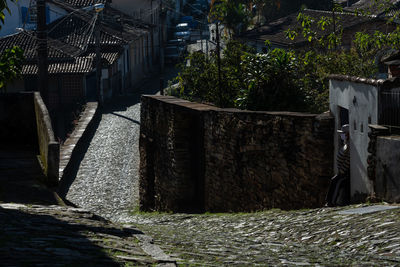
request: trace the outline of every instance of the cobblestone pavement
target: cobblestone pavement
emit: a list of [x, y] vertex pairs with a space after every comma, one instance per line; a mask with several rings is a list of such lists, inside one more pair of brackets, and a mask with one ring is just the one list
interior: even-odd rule
[[156, 246], [152, 243], [151, 239], [138, 230], [115, 225], [97, 216], [84, 210], [70, 207], [11, 204], [0, 204], [0, 224], [2, 229], [0, 233], [0, 266], [150, 266], [176, 266], [175, 262], [166, 255]]
[[69, 190], [66, 199], [80, 207], [88, 209], [100, 215], [110, 219], [117, 220], [119, 216], [127, 212], [137, 200], [138, 193], [137, 188], [138, 157], [134, 156], [138, 151], [137, 147], [139, 132], [139, 124], [138, 119], [140, 115], [140, 104], [126, 105], [126, 101], [130, 100], [133, 103], [137, 102], [137, 97], [133, 96], [128, 99], [120, 99], [119, 104], [119, 110], [109, 106], [104, 111], [99, 125], [82, 162], [76, 177]]
[[154, 238], [156, 243], [169, 255], [176, 258], [178, 263], [184, 266], [229, 266], [233, 265], [246, 266], [298, 266], [400, 266], [400, 208], [372, 213], [364, 214], [340, 214], [341, 211], [360, 206], [291, 211], [273, 210], [249, 214], [205, 214], [201, 215], [181, 214], [135, 214], [130, 219], [130, 223]]
[[[75, 179], [69, 189], [66, 199], [76, 205], [94, 212], [99, 215], [114, 221], [118, 221], [128, 214], [130, 210], [134, 209], [137, 204], [138, 196], [138, 176], [139, 156], [138, 146], [140, 126], [140, 94], [120, 97], [118, 100], [105, 106], [100, 123], [93, 137], [81, 163]], [[141, 93], [152, 94], [157, 92], [159, 88], [159, 77], [155, 76], [141, 86]], [[172, 68], [168, 68], [165, 75], [166, 81], [172, 77], [176, 76], [176, 70]]]
[[[259, 265], [264, 266], [294, 266], [298, 265], [331, 266], [353, 265], [358, 266], [400, 266], [400, 208], [396, 209], [365, 214], [339, 214], [341, 210], [357, 207], [330, 208], [294, 211], [273, 210], [248, 214], [178, 214], [132, 213], [137, 202], [138, 154], [139, 118], [140, 107], [139, 98], [135, 96], [123, 99], [107, 108], [103, 114], [101, 122], [81, 164], [78, 174], [67, 195], [67, 199], [78, 206], [88, 209], [99, 215], [142, 231], [155, 239], [155, 243], [184, 266], [228, 266], [232, 265], [247, 266]], [[158, 87], [158, 79], [153, 79], [149, 88]]]

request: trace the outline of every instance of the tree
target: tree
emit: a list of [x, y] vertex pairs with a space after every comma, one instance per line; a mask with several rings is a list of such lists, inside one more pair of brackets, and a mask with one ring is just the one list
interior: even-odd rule
[[302, 77], [304, 76], [302, 72], [303, 68], [298, 67], [301, 63], [294, 52], [277, 49], [271, 50], [265, 54], [255, 54], [252, 49], [236, 41], [230, 41], [224, 50], [221, 62], [222, 76], [222, 86], [215, 86], [218, 84], [216, 55], [212, 55], [210, 59], [200, 52], [195, 53], [189, 56], [190, 64], [182, 65], [181, 70], [177, 78], [178, 86], [170, 91], [170, 94], [183, 98], [200, 102], [211, 103], [220, 107], [233, 107], [251, 110], [273, 110], [308, 111], [309, 102], [307, 93], [304, 89]]
[[[20, 73], [21, 73], [23, 61], [24, 61], [23, 52], [19, 47], [14, 46], [14, 47], [5, 50], [0, 56], [0, 90], [5, 92], [7, 83], [8, 83], [19, 77]], [[0, 0], [0, 30], [5, 21], [5, 13], [6, 11], [10, 13], [6, 0]]]
[[251, 13], [244, 1], [240, 0], [214, 0], [211, 4], [209, 19], [211, 22], [218, 21], [222, 23], [226, 28], [229, 32], [231, 37], [235, 37], [243, 31], [247, 29], [250, 21], [250, 17]]

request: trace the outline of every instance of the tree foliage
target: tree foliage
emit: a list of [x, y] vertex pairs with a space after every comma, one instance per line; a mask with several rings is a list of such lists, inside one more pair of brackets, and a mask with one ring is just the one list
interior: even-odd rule
[[24, 59], [23, 52], [21, 48], [15, 46], [5, 50], [0, 56], [0, 87], [4, 92], [8, 83], [14, 80], [19, 77], [21, 72]]
[[307, 111], [309, 103], [307, 92], [301, 82], [302, 73], [298, 67], [300, 61], [294, 52], [281, 49], [274, 49], [265, 54], [256, 54], [248, 47], [236, 41], [230, 41], [224, 50], [221, 62], [222, 76], [222, 86], [216, 86], [218, 83], [216, 55], [207, 58], [203, 53], [192, 53], [188, 58], [190, 64], [181, 66], [181, 71], [177, 77], [178, 87], [171, 89], [170, 94], [190, 100], [211, 103], [221, 107], [233, 107], [252, 110], [278, 110]]
[[250, 21], [251, 15], [250, 11], [244, 1], [238, 0], [218, 0], [216, 1], [212, 1], [209, 17], [209, 22], [221, 22], [230, 32], [231, 36], [235, 36], [246, 30], [249, 25]]
[[[373, 78], [377, 76], [379, 59], [376, 55], [395, 49], [400, 49], [400, 27], [391, 32], [383, 32], [377, 31], [373, 33], [357, 32], [353, 37], [351, 48], [342, 48], [343, 27], [339, 16], [327, 16], [316, 19], [300, 13], [297, 19], [301, 25], [300, 31], [288, 30], [287, 37], [293, 39], [301, 36], [310, 42], [307, 48], [301, 51], [297, 51], [278, 49], [272, 49], [268, 46], [267, 52], [263, 54], [257, 54], [246, 46], [235, 41], [231, 41], [224, 50], [221, 62], [222, 70], [222, 86], [218, 88], [216, 56], [208, 57], [201, 53], [197, 53], [189, 56], [190, 64], [182, 66], [182, 71], [178, 77], [178, 87], [170, 91], [173, 94], [191, 100], [212, 103], [221, 107], [232, 107], [253, 110], [296, 111], [306, 111], [316, 113], [328, 111], [329, 92], [328, 75], [333, 74], [341, 74]], [[336, 5], [332, 12], [340, 13], [342, 8]], [[393, 19], [388, 18], [389, 24]]]
[[[18, 47], [14, 46], [14, 47], [6, 49], [0, 56], [0, 90], [5, 92], [7, 84], [12, 81], [19, 77], [22, 69], [22, 65], [24, 60], [23, 51]], [[7, 0], [0, 0], [0, 30], [5, 21], [5, 12], [11, 13], [7, 5]]]

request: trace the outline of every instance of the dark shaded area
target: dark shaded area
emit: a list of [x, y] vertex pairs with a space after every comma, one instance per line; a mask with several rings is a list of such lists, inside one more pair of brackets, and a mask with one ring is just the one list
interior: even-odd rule
[[13, 148], [0, 148], [0, 202], [5, 202], [33, 204], [60, 204], [59, 199], [55, 193], [41, 182], [45, 180], [45, 178], [36, 156], [37, 153], [27, 150]]
[[37, 204], [60, 204], [59, 199], [55, 193], [44, 185], [46, 178], [39, 163], [37, 156], [39, 154], [37, 128], [35, 113], [33, 92], [26, 92], [22, 93], [18, 93], [0, 94], [0, 125], [2, 125], [0, 132], [0, 202], [7, 202]]
[[[69, 218], [69, 222], [65, 217], [61, 220], [53, 216], [39, 214], [35, 214], [35, 209], [27, 212], [21, 210], [5, 209], [0, 207], [0, 223], [3, 229], [0, 233], [0, 256], [2, 266], [35, 266], [42, 264], [45, 266], [55, 266], [61, 264], [64, 266], [122, 266], [123, 262], [117, 262], [104, 252], [104, 248], [96, 244], [87, 237], [89, 236], [96, 237], [97, 234], [109, 234], [121, 237], [131, 236], [133, 234], [141, 234], [141, 232], [132, 230], [122, 230], [105, 226], [98, 218], [84, 218], [94, 225], [78, 223]], [[104, 241], [97, 239], [97, 242], [104, 242]]]
[[278, 1], [271, 1], [271, 3], [264, 6], [262, 13], [269, 22], [273, 20], [287, 15], [292, 13], [297, 12], [303, 7], [311, 9], [322, 10], [331, 10], [333, 1], [329, 0], [282, 0]]
[[25, 93], [16, 93], [0, 94], [0, 147], [11, 146], [16, 146], [24, 148], [31, 151], [38, 151], [38, 141], [36, 124], [34, 103], [33, 96], [33, 92], [29, 92]]

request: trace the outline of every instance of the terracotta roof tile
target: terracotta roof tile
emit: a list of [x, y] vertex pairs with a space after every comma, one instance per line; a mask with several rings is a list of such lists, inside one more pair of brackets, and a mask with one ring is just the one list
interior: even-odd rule
[[[31, 31], [22, 31], [22, 32], [0, 38], [0, 53], [2, 53], [5, 49], [10, 48], [14, 46], [18, 46], [24, 50], [24, 55], [27, 60], [35, 59], [37, 56], [37, 40], [35, 34], [35, 32]], [[66, 44], [60, 45], [57, 40], [53, 40], [49, 39], [48, 46], [48, 56], [50, 60], [55, 60], [63, 58], [63, 59], [68, 58], [72, 58], [71, 54], [67, 53], [68, 49], [71, 52], [76, 49], [72, 49]]]
[[[49, 64], [48, 69], [49, 74], [58, 74], [63, 73], [61, 74], [84, 73], [88, 73], [92, 71], [93, 69], [93, 58], [89, 57], [77, 57], [74, 62], [69, 62], [53, 63]], [[23, 66], [22, 70], [22, 74], [25, 75], [36, 75], [38, 72], [38, 68], [36, 64], [28, 64]]]

